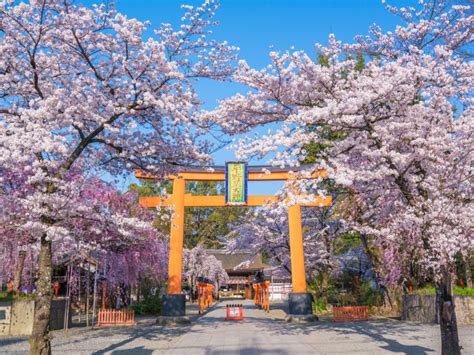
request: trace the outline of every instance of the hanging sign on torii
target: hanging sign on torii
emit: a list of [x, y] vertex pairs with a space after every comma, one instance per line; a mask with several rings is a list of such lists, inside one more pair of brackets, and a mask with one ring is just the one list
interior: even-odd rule
[[247, 163], [243, 162], [226, 162], [225, 169], [225, 199], [226, 205], [232, 205], [236, 206], [243, 205], [247, 205], [248, 175]]

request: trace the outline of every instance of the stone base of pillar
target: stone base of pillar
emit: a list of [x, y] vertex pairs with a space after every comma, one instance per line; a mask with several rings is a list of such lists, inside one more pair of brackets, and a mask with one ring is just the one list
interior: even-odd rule
[[289, 293], [289, 316], [302, 316], [313, 315], [312, 306], [312, 297], [311, 293], [307, 292], [295, 293], [297, 292]]
[[162, 296], [162, 306], [161, 315], [164, 317], [181, 317], [185, 316], [186, 310], [185, 304], [186, 304], [185, 298], [185, 294], [167, 294]]
[[191, 322], [191, 317], [187, 316], [159, 316], [157, 320], [157, 324], [162, 325], [183, 325], [190, 324]]
[[312, 315], [287, 315], [285, 319], [285, 321], [289, 322], [290, 323], [306, 323], [313, 322], [318, 320], [318, 318], [316, 315], [310, 314]]

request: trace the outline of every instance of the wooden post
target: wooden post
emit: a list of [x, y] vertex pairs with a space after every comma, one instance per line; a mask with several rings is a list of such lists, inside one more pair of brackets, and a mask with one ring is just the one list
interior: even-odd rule
[[89, 305], [90, 287], [90, 269], [91, 271], [90, 263], [88, 263], [88, 267], [86, 281], [86, 325], [88, 328], [89, 324]]
[[[81, 268], [79, 265], [78, 272], [78, 303], [80, 306], [81, 301]], [[79, 315], [80, 313], [80, 307], [79, 308]]]
[[29, 268], [30, 274], [29, 287], [29, 292], [31, 293], [33, 292], [34, 284], [34, 274], [33, 276], [34, 269], [33, 265], [35, 265], [35, 261], [33, 255], [33, 250], [30, 250], [30, 263]]
[[21, 250], [19, 251], [18, 260], [14, 275], [13, 289], [15, 294], [18, 295], [21, 293], [22, 276], [24, 267], [25, 261], [27, 254], [26, 250]]
[[72, 260], [68, 266], [67, 283], [66, 300], [65, 304], [64, 328], [67, 332], [68, 331], [69, 323], [69, 313], [71, 305], [71, 295], [72, 287], [71, 282], [73, 270], [73, 263]]
[[168, 275], [168, 285], [167, 294], [181, 294], [182, 282], [183, 245], [184, 231], [184, 210], [185, 186], [186, 182], [185, 179], [179, 177], [173, 180], [173, 196], [172, 198], [174, 206], [174, 211], [171, 224], [170, 237], [170, 243]]
[[93, 295], [92, 318], [92, 328], [94, 328], [95, 317], [96, 313], [97, 287], [98, 269], [98, 265], [96, 265], [95, 270], [94, 278]]
[[105, 310], [106, 308], [106, 285], [105, 280], [102, 284], [102, 309]]
[[289, 236], [291, 264], [292, 285], [294, 293], [299, 293], [306, 292], [306, 283], [304, 259], [303, 235], [302, 230], [301, 209], [301, 205], [294, 205], [288, 208]]

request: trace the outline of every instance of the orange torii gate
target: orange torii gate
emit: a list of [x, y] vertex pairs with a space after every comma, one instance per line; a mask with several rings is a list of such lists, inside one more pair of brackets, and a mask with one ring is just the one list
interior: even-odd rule
[[[225, 181], [225, 167], [219, 166], [213, 167], [183, 167], [176, 174], [160, 179], [173, 181], [173, 189], [171, 197], [155, 196], [146, 196], [140, 197], [139, 202], [142, 206], [150, 208], [173, 206], [174, 211], [171, 223], [167, 294], [163, 298], [163, 316], [185, 316], [185, 298], [182, 292], [182, 274], [183, 254], [184, 220], [185, 207], [227, 207], [225, 195], [211, 196], [196, 196], [185, 192], [186, 181]], [[301, 218], [301, 204], [288, 207], [289, 237], [293, 291], [290, 295], [289, 303], [290, 307], [290, 315], [312, 315], [311, 296], [307, 291], [304, 261], [303, 238]], [[274, 181], [297, 180], [298, 172], [301, 168], [283, 169], [265, 166], [249, 166], [247, 175], [248, 181]], [[252, 207], [266, 205], [276, 201], [276, 196], [249, 196], [245, 206]], [[314, 202], [302, 206], [330, 206], [332, 202], [331, 196], [320, 197], [314, 195]], [[134, 175], [140, 179], [158, 179], [151, 175], [137, 170]], [[325, 177], [328, 173], [324, 170], [318, 170], [313, 173], [312, 178]]]

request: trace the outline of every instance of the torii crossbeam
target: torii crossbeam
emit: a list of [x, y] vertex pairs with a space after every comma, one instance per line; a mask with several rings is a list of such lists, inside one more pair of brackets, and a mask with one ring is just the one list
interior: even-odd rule
[[[219, 166], [212, 167], [183, 167], [176, 174], [162, 178], [158, 178], [149, 174], [139, 171], [135, 171], [135, 176], [140, 179], [160, 179], [173, 181], [173, 189], [171, 197], [155, 196], [140, 197], [139, 201], [142, 206], [150, 208], [173, 206], [174, 210], [171, 224], [167, 294], [163, 303], [163, 316], [185, 316], [185, 310], [184, 295], [182, 295], [182, 270], [183, 254], [184, 220], [185, 207], [226, 207], [225, 196], [197, 196], [185, 193], [186, 181], [225, 181], [225, 167]], [[303, 237], [301, 219], [301, 205], [292, 205], [288, 209], [290, 254], [291, 260], [292, 284], [295, 301], [293, 303], [290, 294], [290, 314], [304, 315], [311, 311], [311, 302], [309, 302], [310, 311], [307, 306], [309, 295], [306, 291], [306, 279], [304, 263]], [[248, 181], [273, 181], [296, 180], [298, 176], [298, 171], [303, 168], [283, 169], [265, 166], [249, 166], [248, 171]], [[276, 196], [248, 196], [247, 206], [251, 207], [267, 205], [276, 201]], [[317, 207], [330, 206], [332, 202], [331, 196], [322, 197], [314, 196], [314, 202], [303, 205]], [[318, 170], [313, 173], [312, 178], [326, 177], [328, 173], [324, 170]], [[302, 303], [305, 303], [305, 307], [301, 308]]]

